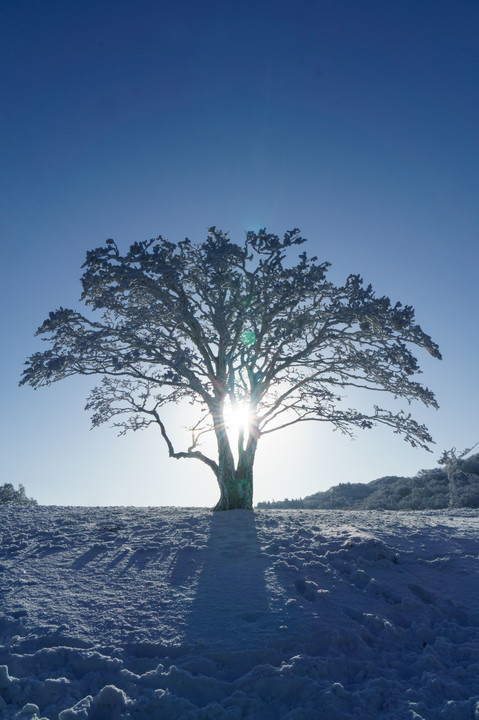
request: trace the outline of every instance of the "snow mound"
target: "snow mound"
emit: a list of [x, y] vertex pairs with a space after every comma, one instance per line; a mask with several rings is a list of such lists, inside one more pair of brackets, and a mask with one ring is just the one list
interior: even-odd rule
[[0, 587], [3, 601], [0, 612], [0, 717], [6, 720], [135, 720], [168, 719], [359, 720], [452, 720], [479, 719], [479, 518], [475, 510], [410, 513], [303, 510], [213, 513], [206, 510], [166, 508], [74, 508], [18, 506], [0, 508]]

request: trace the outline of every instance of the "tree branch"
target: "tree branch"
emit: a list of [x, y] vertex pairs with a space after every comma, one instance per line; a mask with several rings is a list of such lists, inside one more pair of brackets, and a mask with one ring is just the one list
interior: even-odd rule
[[198, 459], [210, 467], [217, 476], [218, 472], [218, 464], [210, 458], [199, 451], [185, 451], [176, 452], [170, 439], [167, 434], [165, 427], [156, 410], [150, 412], [154, 415], [154, 417], [160, 428], [161, 433], [168, 447], [169, 456], [176, 459], [181, 459], [185, 458], [194, 459]]

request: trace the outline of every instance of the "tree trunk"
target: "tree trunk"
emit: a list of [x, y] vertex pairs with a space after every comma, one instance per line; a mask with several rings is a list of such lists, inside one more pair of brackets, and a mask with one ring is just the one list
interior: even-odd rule
[[219, 511], [239, 509], [253, 510], [253, 478], [252, 467], [246, 472], [242, 472], [237, 468], [233, 468], [232, 472], [223, 472], [220, 466], [217, 478], [220, 489], [220, 498], [213, 510]]
[[217, 479], [220, 491], [220, 498], [213, 510], [220, 511], [238, 509], [253, 510], [253, 467], [258, 438], [257, 436], [250, 436], [245, 447], [241, 444], [238, 448], [238, 460], [236, 466], [229, 439], [224, 425], [222, 413], [218, 422], [218, 414], [213, 416], [215, 421], [214, 425], [218, 447], [218, 464]]
[[213, 510], [218, 511], [237, 509], [242, 509], [253, 510], [253, 467], [257, 441], [250, 440], [246, 448], [240, 452], [236, 468], [234, 465], [232, 455], [227, 454], [225, 458], [221, 461], [221, 452], [217, 479], [220, 490], [220, 498]]

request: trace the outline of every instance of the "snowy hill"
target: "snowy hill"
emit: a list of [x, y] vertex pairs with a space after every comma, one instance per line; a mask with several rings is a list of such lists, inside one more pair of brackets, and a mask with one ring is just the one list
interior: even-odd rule
[[181, 508], [88, 508], [5, 506], [0, 508], [0, 593], [0, 717], [7, 719], [90, 720], [219, 719], [326, 720], [472, 720], [479, 717], [479, 518], [476, 510], [409, 513], [298, 510], [214, 513], [206, 510]]
[[[446, 469], [439, 467], [433, 469], [420, 471], [415, 477], [386, 476], [367, 483], [341, 483], [326, 490], [297, 500], [288, 500], [258, 503], [258, 508], [267, 509], [277, 508], [338, 509], [403, 510], [424, 510], [449, 508], [450, 500], [450, 482]], [[464, 507], [479, 508], [479, 453], [457, 462], [454, 486], [454, 507]]]

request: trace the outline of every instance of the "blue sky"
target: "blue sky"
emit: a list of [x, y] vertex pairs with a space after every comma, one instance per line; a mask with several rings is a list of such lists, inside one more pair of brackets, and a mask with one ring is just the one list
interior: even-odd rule
[[[0, 5], [1, 112], [2, 364], [2, 482], [22, 483], [39, 502], [49, 504], [214, 505], [218, 496], [212, 472], [195, 462], [170, 460], [158, 433], [147, 431], [119, 439], [107, 426], [90, 432], [89, 417], [83, 409], [92, 378], [71, 379], [37, 391], [17, 385], [25, 358], [41, 346], [33, 334], [51, 309], [79, 306], [81, 268], [86, 252], [113, 236], [121, 247], [161, 234], [173, 240], [203, 240], [208, 226], [217, 225], [241, 243], [245, 230], [263, 227], [278, 234], [297, 226], [309, 240], [308, 251], [333, 264], [329, 276], [341, 283], [349, 273], [359, 273], [381, 294], [414, 306], [419, 324], [441, 345], [443, 362], [419, 354], [423, 382], [434, 390], [441, 409], [411, 408], [418, 419], [427, 424], [436, 442], [433, 455], [410, 447], [398, 436], [381, 429], [360, 433], [354, 441], [314, 425], [304, 425], [264, 439], [257, 458], [254, 500], [304, 496], [343, 481], [367, 481], [386, 474], [405, 475], [434, 464], [444, 448], [470, 446], [479, 440], [478, 393], [479, 139], [479, 5], [476, 1], [370, 0], [244, 0], [240, 2], [135, 0], [86, 0], [82, 2], [5, 0]], [[169, 418], [174, 427], [188, 424], [183, 412], [172, 407]]]

